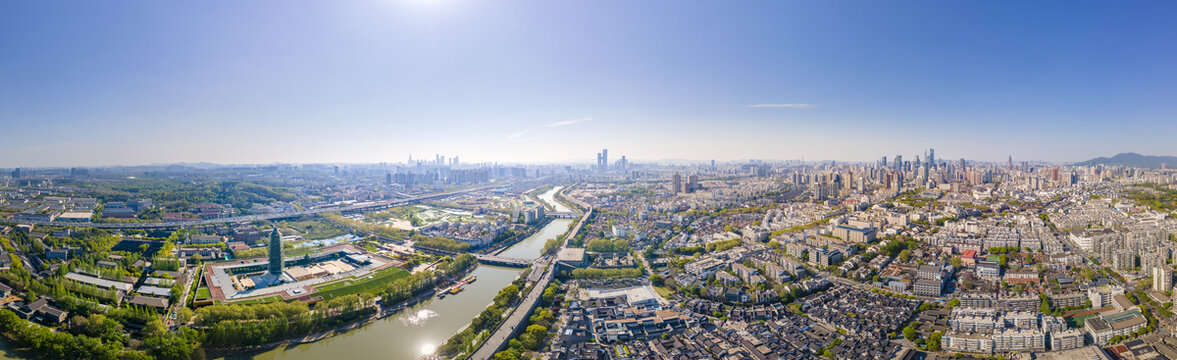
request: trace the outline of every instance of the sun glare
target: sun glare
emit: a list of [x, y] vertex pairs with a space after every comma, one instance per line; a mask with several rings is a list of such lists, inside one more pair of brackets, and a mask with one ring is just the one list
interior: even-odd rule
[[426, 355], [431, 354], [436, 350], [436, 346], [432, 344], [426, 343], [421, 346], [420, 350], [422, 355]]

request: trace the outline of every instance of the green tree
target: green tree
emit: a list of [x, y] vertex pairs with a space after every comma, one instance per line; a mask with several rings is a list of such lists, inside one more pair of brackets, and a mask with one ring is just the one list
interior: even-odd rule
[[605, 239], [595, 239], [588, 242], [585, 247], [585, 251], [596, 252], [613, 252], [613, 242]]
[[929, 351], [936, 352], [941, 350], [941, 334], [938, 330], [937, 332], [932, 333], [929, 337], [928, 341], [926, 342]]
[[541, 296], [541, 300], [543, 304], [551, 304], [555, 299], [557, 295], [557, 288], [553, 286], [549, 286], [549, 287], [545, 289]]
[[918, 335], [916, 330], [915, 323], [913, 323], [903, 329], [903, 334], [906, 339], [910, 341], [914, 341]]
[[153, 337], [145, 339], [141, 347], [151, 356], [156, 359], [163, 360], [187, 360], [193, 357], [194, 350], [192, 345], [186, 339], [176, 336], [161, 336], [159, 337]]
[[145, 338], [155, 337], [159, 337], [167, 335], [168, 330], [164, 324], [158, 319], [154, 319], [146, 324], [142, 331], [142, 336]]
[[[493, 357], [493, 360], [520, 360], [520, 353], [513, 348], [496, 353]], [[518, 340], [511, 340], [514, 341]]]
[[912, 256], [912, 252], [909, 250], [905, 249], [901, 251], [900, 251], [898, 255], [900, 260], [903, 262], [908, 262]]
[[538, 350], [542, 345], [548, 331], [546, 327], [539, 325], [530, 325], [526, 328], [525, 333], [520, 337], [527, 340], [522, 341], [522, 344], [525, 349], [534, 350]]

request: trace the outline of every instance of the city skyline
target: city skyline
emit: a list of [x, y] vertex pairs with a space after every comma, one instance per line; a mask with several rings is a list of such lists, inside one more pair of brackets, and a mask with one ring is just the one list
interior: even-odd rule
[[591, 163], [593, 153], [607, 147], [635, 162], [665, 159], [733, 161], [738, 159], [872, 161], [883, 154], [912, 156], [934, 146], [949, 159], [1076, 161], [1128, 152], [1156, 155], [1177, 155], [1166, 135], [1176, 133], [1177, 95], [1177, 46], [1162, 35], [1177, 33], [1172, 3], [1133, 7], [1093, 3], [812, 3], [688, 4], [662, 2], [553, 4], [521, 0], [484, 4], [454, 0], [309, 3], [282, 9], [259, 3], [12, 4], [0, 17], [0, 46], [11, 51], [0, 62], [0, 113], [10, 136], [0, 167], [100, 166], [206, 162], [224, 164], [397, 162], [409, 155], [458, 154], [467, 163]]

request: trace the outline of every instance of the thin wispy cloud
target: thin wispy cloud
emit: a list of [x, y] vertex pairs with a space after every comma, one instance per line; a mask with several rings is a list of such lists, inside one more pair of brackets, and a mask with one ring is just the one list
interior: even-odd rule
[[763, 104], [757, 104], [747, 106], [753, 108], [779, 108], [802, 109], [811, 109], [817, 107], [814, 104], [796, 103], [776, 104], [767, 103]]
[[519, 138], [525, 135], [530, 131], [528, 130], [523, 130], [508, 135], [507, 137], [510, 138], [514, 139], [515, 138]]
[[571, 125], [583, 122], [591, 121], [593, 119], [590, 117], [583, 118], [574, 120], [568, 120], [552, 123], [545, 126], [549, 127], [557, 127]]

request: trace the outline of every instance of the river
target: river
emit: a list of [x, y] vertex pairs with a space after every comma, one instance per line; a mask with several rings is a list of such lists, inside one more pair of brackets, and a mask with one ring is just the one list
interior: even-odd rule
[[544, 193], [538, 196], [538, 197], [554, 207], [554, 210], [558, 212], [572, 212], [573, 210], [567, 207], [563, 204], [559, 202], [554, 199], [555, 194], [560, 191], [564, 187], [560, 186], [555, 186]]

